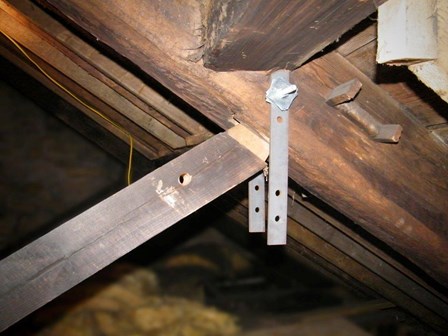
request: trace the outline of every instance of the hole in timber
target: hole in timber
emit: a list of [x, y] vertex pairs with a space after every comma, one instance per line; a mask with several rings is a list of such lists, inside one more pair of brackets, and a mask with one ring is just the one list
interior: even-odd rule
[[276, 196], [279, 196], [280, 194], [280, 190], [276, 190], [275, 193]]
[[276, 119], [278, 123], [282, 123], [283, 122], [283, 118], [280, 116], [279, 115]]
[[259, 207], [256, 207], [255, 210], [256, 214], [257, 213], [260, 211]]
[[186, 173], [182, 173], [179, 177], [178, 180], [179, 184], [180, 184], [184, 186], [188, 185], [191, 181], [192, 180], [192, 176], [190, 174]]
[[254, 189], [257, 191], [259, 190], [259, 185], [255, 185]]
[[274, 218], [277, 223], [280, 219], [280, 216], [277, 216]]

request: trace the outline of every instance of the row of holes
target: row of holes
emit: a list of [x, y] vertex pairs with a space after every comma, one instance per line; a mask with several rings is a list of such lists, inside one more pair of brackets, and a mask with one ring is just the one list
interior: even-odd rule
[[[276, 119], [278, 123], [282, 123], [283, 122], [283, 118], [281, 116], [277, 116]], [[274, 218], [275, 222], [279, 222], [280, 218], [280, 216], [276, 215], [278, 216], [274, 216], [276, 217]], [[280, 190], [276, 190], [275, 193], [276, 196], [280, 196]]]
[[[275, 196], [280, 196], [281, 193], [280, 190], [276, 190], [275, 192]], [[274, 219], [277, 223], [280, 219], [280, 216], [276, 215]], [[256, 213], [259, 213], [260, 209], [261, 208], [257, 207], [254, 209]], [[259, 189], [259, 185], [255, 185], [254, 188], [257, 192]], [[280, 116], [279, 118], [281, 118]]]

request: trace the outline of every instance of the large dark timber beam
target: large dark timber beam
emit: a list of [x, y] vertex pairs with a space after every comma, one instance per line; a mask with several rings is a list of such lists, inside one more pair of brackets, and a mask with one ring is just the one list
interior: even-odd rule
[[262, 140], [256, 154], [242, 145], [248, 139], [256, 145], [258, 137], [254, 136], [243, 127], [238, 126], [225, 133], [221, 133], [142, 178], [138, 181], [11, 255], [0, 262], [0, 332], [4, 329], [108, 265], [117, 259], [229, 190], [265, 167], [265, 163], [259, 155], [267, 152]]
[[[290, 109], [290, 177], [300, 185], [344, 214], [416, 264], [442, 284], [448, 285], [448, 255], [442, 251], [448, 251], [448, 178], [448, 159], [446, 150], [433, 141], [427, 131], [413, 123], [394, 100], [338, 54], [330, 53], [304, 65], [292, 73], [291, 79], [299, 88], [299, 95]], [[270, 78], [261, 72], [214, 72], [191, 60], [195, 50], [204, 43], [197, 33], [202, 25], [200, 2], [169, 0], [163, 2], [127, 0], [129, 1], [88, 2], [81, 0], [39, 0], [115, 51], [128, 59], [223, 128], [234, 126], [235, 117], [264, 135], [268, 135], [268, 107], [264, 97]], [[363, 83], [363, 88], [357, 98], [357, 103], [383, 123], [400, 123], [404, 130], [400, 143], [393, 145], [373, 142], [335, 109], [325, 105], [325, 98], [334, 87], [356, 77]]]
[[278, 68], [295, 69], [311, 57], [338, 38], [356, 24], [374, 12], [384, 0], [273, 0], [211, 0], [207, 14], [207, 24], [205, 48], [203, 57], [205, 66], [219, 71], [238, 70], [268, 70]]

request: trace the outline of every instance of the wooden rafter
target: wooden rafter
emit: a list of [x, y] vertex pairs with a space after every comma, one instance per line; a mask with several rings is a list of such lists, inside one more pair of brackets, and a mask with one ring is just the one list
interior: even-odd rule
[[[100, 53], [88, 44], [80, 39], [35, 5], [23, 0], [11, 1], [31, 17], [27, 17], [5, 2], [0, 3], [1, 31], [7, 34], [25, 48], [28, 54], [59, 82], [73, 92], [77, 92], [84, 101], [100, 110], [111, 119], [126, 128], [135, 138], [137, 148], [154, 158], [164, 156], [174, 150], [197, 144], [212, 136], [208, 130], [134, 75]], [[1, 48], [0, 52], [7, 59], [35, 73], [36, 77], [41, 77], [33, 64], [16, 50], [6, 38], [0, 33]], [[127, 136], [109, 124], [82, 106], [77, 107], [120, 137]], [[67, 100], [76, 105], [81, 105], [49, 81], [42, 78], [41, 82], [60, 94]], [[142, 146], [140, 142], [147, 142]]]
[[[90, 92], [78, 85], [73, 81], [56, 70], [49, 64], [43, 61], [37, 56], [29, 52], [33, 59], [38, 62], [43, 69], [61, 84], [72, 92], [76, 92], [77, 96], [90, 105], [95, 107], [127, 130], [133, 135], [135, 148], [149, 159], [156, 159], [173, 153], [170, 149], [150, 134], [146, 133], [143, 129], [131, 121], [124, 117], [116, 110], [103, 102]], [[126, 143], [128, 143], [128, 137], [122, 131], [87, 108], [54, 84], [21, 54], [13, 47], [10, 48], [0, 45], [0, 55], [7, 60], [12, 63], [47, 87], [77, 109], [79, 113], [83, 113], [94, 121]]]
[[[2, 260], [0, 266], [0, 332], [4, 329], [108, 265], [117, 259], [248, 178], [265, 167], [265, 160], [268, 152], [266, 143], [242, 126], [237, 126], [224, 133], [219, 134], [163, 166], [131, 185]], [[246, 143], [248, 138], [257, 146], [248, 148], [240, 143]]]
[[[178, 107], [171, 101], [163, 96], [146, 83], [146, 79], [142, 80], [127, 69], [78, 37], [72, 32], [34, 3], [29, 0], [9, 0], [10, 3], [38, 27], [43, 30], [78, 56], [115, 82], [117, 86], [122, 87], [137, 98], [132, 100], [139, 106], [143, 106], [142, 109], [147, 110], [143, 103], [154, 108], [155, 111], [150, 110], [149, 113], [166, 125], [184, 137], [187, 145], [194, 145], [201, 142], [212, 135], [208, 130]], [[202, 141], [192, 141], [193, 138], [200, 140], [202, 136]]]

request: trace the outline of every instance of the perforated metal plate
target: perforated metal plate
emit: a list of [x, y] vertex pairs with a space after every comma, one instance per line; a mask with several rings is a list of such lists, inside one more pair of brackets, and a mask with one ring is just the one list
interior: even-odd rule
[[269, 178], [268, 205], [268, 226], [267, 241], [268, 245], [279, 245], [286, 244], [287, 232], [287, 208], [288, 176], [288, 150], [289, 108], [292, 102], [297, 95], [297, 87], [289, 82], [289, 71], [281, 70], [271, 74], [271, 86], [267, 92], [266, 98], [271, 104], [271, 111], [270, 120], [271, 124], [270, 141]]
[[260, 232], [265, 232], [265, 177], [263, 173], [261, 173], [249, 182], [249, 232], [253, 233]]

